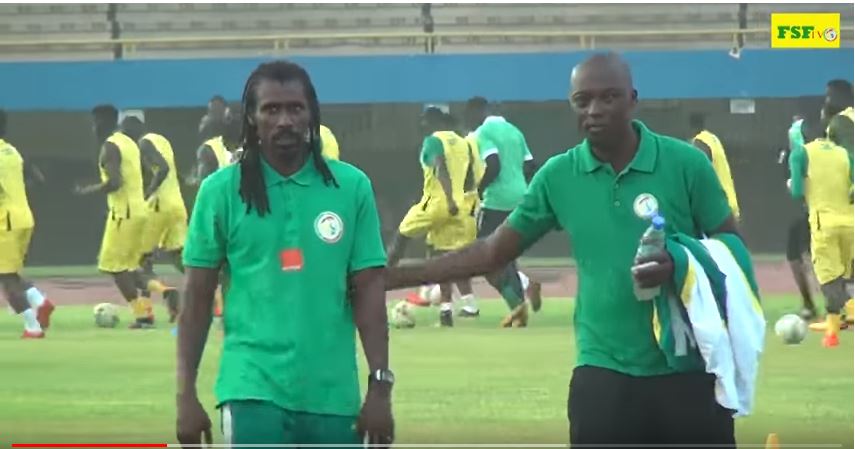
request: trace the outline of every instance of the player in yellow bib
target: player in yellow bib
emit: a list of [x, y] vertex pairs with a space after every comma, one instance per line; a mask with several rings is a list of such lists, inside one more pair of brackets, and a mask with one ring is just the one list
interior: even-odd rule
[[207, 140], [197, 149], [197, 158], [195, 174], [187, 179], [187, 184], [191, 186], [199, 186], [204, 179], [219, 169], [232, 164], [237, 159], [233, 153], [237, 150], [240, 133], [239, 111], [233, 111], [229, 109], [226, 114], [225, 122], [216, 126], [217, 136]]
[[692, 140], [693, 145], [705, 153], [712, 164], [715, 172], [723, 188], [727, 198], [728, 203], [733, 213], [735, 219], [740, 220], [740, 210], [730, 168], [724, 147], [716, 135], [706, 129], [705, 122], [705, 118], [700, 114], [692, 114], [690, 117], [690, 124], [695, 135]]
[[[163, 136], [155, 133], [145, 133], [145, 125], [138, 117], [130, 116], [122, 120], [122, 131], [136, 142], [140, 150], [143, 169], [150, 174], [150, 184], [145, 188], [144, 195], [147, 205], [147, 219], [141, 242], [142, 260], [141, 264], [143, 272], [150, 277], [154, 277], [153, 263], [156, 251], [161, 251], [180, 272], [184, 272], [181, 255], [187, 230], [187, 213], [181, 193], [175, 166], [174, 155], [170, 142]], [[178, 296], [176, 290], [167, 290], [166, 300], [170, 311], [170, 323], [176, 319], [178, 308]], [[147, 297], [147, 292], [143, 290], [143, 295]]]
[[[848, 279], [852, 279], [853, 237], [855, 226], [852, 193], [853, 167], [851, 152], [824, 137], [796, 149], [790, 164], [791, 175], [789, 183], [793, 197], [799, 199], [803, 198], [808, 207], [811, 232], [811, 253], [815, 272], [826, 300], [827, 313], [823, 343], [826, 348], [839, 345], [838, 336], [842, 309], [850, 297], [847, 287]], [[823, 110], [823, 122], [827, 123], [832, 116], [827, 105]]]
[[[827, 83], [825, 102], [826, 111], [830, 119], [826, 130], [828, 138], [836, 144], [847, 149], [851, 156], [853, 152], [853, 123], [855, 119], [853, 109], [853, 86], [849, 81], [837, 79]], [[845, 305], [846, 321], [851, 325], [855, 320], [855, 303], [851, 298]], [[853, 280], [849, 278], [849, 286], [851, 290]]]
[[54, 309], [53, 304], [44, 298], [37, 289], [22, 279], [20, 272], [23, 267], [29, 247], [35, 223], [28, 201], [24, 178], [26, 162], [16, 148], [4, 139], [6, 131], [6, 113], [0, 109], [0, 286], [7, 301], [15, 313], [21, 316], [24, 322], [24, 331], [21, 338], [28, 339], [43, 338], [50, 323], [50, 316]]
[[177, 312], [176, 290], [144, 275], [139, 271], [143, 256], [142, 239], [145, 229], [148, 209], [144, 196], [140, 150], [133, 139], [118, 130], [118, 111], [113, 105], [99, 105], [92, 110], [96, 137], [101, 144], [99, 163], [101, 182], [76, 189], [77, 193], [83, 195], [106, 193], [108, 207], [105, 227], [98, 259], [98, 269], [112, 276], [117, 287], [132, 309], [135, 319], [130, 328], [135, 329], [148, 328], [154, 326], [154, 315], [150, 299], [140, 296], [139, 290], [144, 289], [161, 293], [168, 302], [171, 317]]
[[[421, 200], [411, 207], [399, 225], [398, 231], [388, 252], [388, 266], [396, 266], [410, 240], [419, 237], [429, 237], [429, 244], [435, 252], [445, 252], [462, 248], [475, 240], [470, 234], [470, 210], [461, 209], [465, 206], [465, 187], [467, 175], [470, 171], [470, 150], [464, 138], [449, 129], [449, 117], [436, 107], [430, 107], [425, 110], [422, 123], [428, 134], [422, 146], [420, 160], [423, 172], [423, 194]], [[442, 300], [440, 315], [440, 325], [447, 327], [454, 326], [450, 284], [440, 284]], [[462, 296], [471, 295], [471, 282], [465, 281], [457, 284]]]
[[138, 142], [144, 168], [151, 173], [151, 181], [144, 194], [148, 205], [148, 220], [142, 246], [146, 256], [152, 256], [156, 250], [163, 251], [179, 271], [184, 271], [181, 261], [181, 255], [187, 230], [187, 212], [179, 185], [172, 146], [164, 136], [150, 132], [146, 133], [144, 123], [135, 117], [127, 117], [122, 124], [123, 132]]

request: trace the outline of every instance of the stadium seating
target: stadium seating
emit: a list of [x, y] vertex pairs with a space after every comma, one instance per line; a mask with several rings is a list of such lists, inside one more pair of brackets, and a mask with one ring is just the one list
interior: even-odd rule
[[[0, 42], [33, 41], [107, 40], [111, 37], [111, 25], [108, 19], [108, 4], [0, 4]], [[35, 59], [104, 59], [113, 57], [112, 47], [103, 45], [85, 46], [50, 45], [34, 47], [0, 47], [0, 59], [30, 60]]]
[[[399, 53], [424, 51], [422, 4], [141, 4], [0, 4], [0, 41], [108, 39], [114, 27], [120, 38], [141, 40], [136, 44], [123, 47], [125, 58], [235, 56], [297, 53], [304, 54]], [[438, 52], [538, 51], [589, 48], [637, 49], [648, 48], [731, 48], [734, 38], [728, 31], [738, 28], [738, 4], [697, 4], [653, 4], [632, 7], [617, 4], [431, 4], [435, 33], [453, 33], [435, 39]], [[108, 44], [72, 47], [57, 44], [37, 47], [0, 47], [0, 59], [96, 59], [113, 57], [114, 47]], [[749, 4], [747, 16], [747, 28], [767, 29], [771, 12], [841, 12], [842, 23], [851, 26], [853, 16], [851, 6], [843, 4]], [[329, 35], [324, 38], [292, 38], [287, 40], [255, 39], [249, 37], [296, 34]], [[746, 36], [745, 46], [766, 47], [768, 35]], [[382, 35], [356, 38], [341, 35], [355, 33], [374, 33]], [[843, 32], [844, 45], [852, 45], [852, 34]], [[665, 29], [685, 31], [678, 36], [663, 33]], [[717, 34], [692, 33], [701, 30], [723, 30]], [[181, 42], [156, 42], [166, 38], [185, 39]], [[526, 32], [542, 33], [538, 36], [520, 36]], [[616, 35], [591, 35], [603, 32], [623, 33]], [[217, 37], [225, 40], [198, 40], [206, 37]], [[567, 33], [588, 33], [581, 36]]]

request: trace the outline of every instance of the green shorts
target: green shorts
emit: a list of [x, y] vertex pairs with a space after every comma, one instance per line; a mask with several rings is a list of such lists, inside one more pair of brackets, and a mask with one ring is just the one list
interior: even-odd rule
[[245, 401], [232, 401], [222, 404], [221, 415], [222, 430], [226, 444], [293, 444], [355, 445], [362, 443], [356, 431], [357, 416], [324, 415], [290, 411], [279, 407], [268, 401], [247, 400]]

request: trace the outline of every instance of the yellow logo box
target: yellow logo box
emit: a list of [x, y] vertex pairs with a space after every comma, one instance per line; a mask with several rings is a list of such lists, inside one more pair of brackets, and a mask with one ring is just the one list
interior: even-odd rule
[[771, 48], [840, 48], [840, 13], [771, 13]]

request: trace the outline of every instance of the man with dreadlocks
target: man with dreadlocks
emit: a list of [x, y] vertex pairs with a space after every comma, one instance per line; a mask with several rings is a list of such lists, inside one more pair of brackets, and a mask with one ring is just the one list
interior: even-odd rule
[[174, 308], [177, 303], [177, 291], [154, 278], [139, 271], [143, 254], [141, 237], [147, 220], [147, 207], [144, 197], [140, 150], [135, 141], [118, 129], [118, 111], [113, 105], [100, 105], [93, 108], [94, 130], [100, 146], [99, 165], [101, 182], [76, 189], [76, 194], [85, 195], [103, 193], [107, 195], [108, 213], [98, 259], [98, 269], [112, 276], [117, 287], [132, 309], [135, 319], [130, 328], [137, 330], [154, 326], [154, 316], [150, 299], [140, 295], [139, 289], [160, 293], [170, 306], [170, 316], [177, 312]]
[[[224, 343], [216, 389], [225, 439], [233, 444], [391, 444], [393, 437], [391, 392], [394, 376], [388, 368], [388, 331], [384, 290], [385, 256], [371, 183], [366, 174], [346, 163], [324, 159], [319, 143], [320, 112], [316, 92], [306, 71], [292, 62], [276, 61], [262, 64], [249, 76], [243, 95], [242, 142], [244, 153], [239, 162], [218, 171], [203, 181], [193, 210], [184, 255], [187, 278], [187, 297], [178, 325], [177, 402], [177, 437], [182, 444], [200, 444], [203, 435], [209, 441], [211, 423], [198, 398], [196, 388], [198, 368], [207, 337], [219, 270], [224, 268], [231, 282], [226, 290]], [[367, 394], [361, 406], [354, 331], [358, 330], [370, 371]]]

